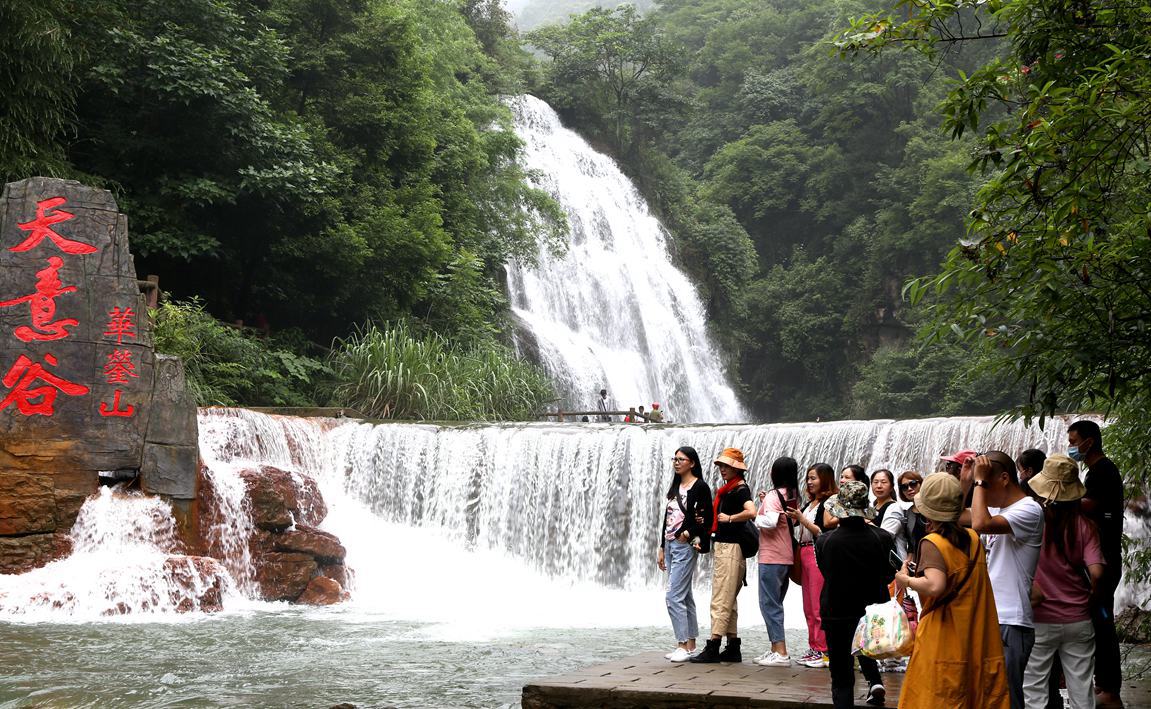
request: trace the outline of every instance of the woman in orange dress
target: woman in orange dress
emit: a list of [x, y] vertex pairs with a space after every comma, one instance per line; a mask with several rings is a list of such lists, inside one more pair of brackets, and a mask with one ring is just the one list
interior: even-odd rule
[[978, 535], [973, 531], [959, 526], [957, 522], [963, 507], [963, 494], [958, 480], [949, 474], [932, 474], [924, 480], [915, 501], [920, 513], [928, 520], [928, 534], [921, 543], [914, 573], [909, 575], [907, 563], [896, 576], [897, 582], [916, 591], [925, 601], [919, 620], [914, 648], [902, 687], [899, 709], [1010, 709], [1005, 663], [993, 593], [987, 570], [984, 550]]

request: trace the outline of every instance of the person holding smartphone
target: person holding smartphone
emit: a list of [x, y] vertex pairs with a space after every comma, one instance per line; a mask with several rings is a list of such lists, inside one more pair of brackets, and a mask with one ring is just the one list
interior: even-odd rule
[[760, 610], [768, 631], [770, 648], [754, 659], [754, 663], [764, 666], [790, 666], [791, 660], [787, 650], [784, 622], [783, 599], [788, 587], [790, 569], [795, 560], [791, 523], [785, 511], [796, 508], [798, 499], [798, 465], [794, 458], [780, 457], [773, 462], [770, 473], [772, 488], [770, 492], [759, 492], [759, 507], [755, 522], [760, 537], [758, 557], [759, 597]]
[[684, 662], [695, 654], [698, 631], [697, 613], [692, 592], [693, 580], [699, 554], [709, 552], [712, 499], [711, 489], [702, 478], [702, 467], [697, 451], [689, 446], [682, 446], [676, 450], [672, 460], [674, 475], [666, 495], [667, 500], [660, 530], [660, 546], [657, 556], [657, 563], [661, 571], [668, 572], [668, 587], [665, 600], [678, 646], [664, 657], [673, 662]]

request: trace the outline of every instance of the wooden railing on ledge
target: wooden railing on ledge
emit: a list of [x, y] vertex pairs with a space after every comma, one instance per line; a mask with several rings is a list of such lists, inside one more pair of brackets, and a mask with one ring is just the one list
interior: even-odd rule
[[578, 421], [584, 416], [588, 416], [589, 422], [598, 422], [598, 417], [603, 415], [624, 417], [631, 416], [634, 423], [641, 419], [644, 423], [663, 422], [662, 418], [658, 421], [653, 421], [649, 412], [638, 412], [634, 407], [627, 410], [615, 411], [578, 411], [570, 412], [566, 411], [546, 412], [539, 414], [543, 418], [554, 418], [559, 422], [563, 422], [567, 419]]

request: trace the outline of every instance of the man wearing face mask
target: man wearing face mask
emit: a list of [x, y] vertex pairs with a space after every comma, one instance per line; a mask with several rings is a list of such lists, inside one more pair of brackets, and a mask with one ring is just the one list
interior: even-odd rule
[[1081, 503], [1083, 512], [1097, 523], [1105, 565], [1104, 575], [1097, 585], [1097, 590], [1091, 604], [1096, 646], [1095, 663], [1095, 681], [1098, 707], [1123, 707], [1120, 692], [1122, 679], [1119, 645], [1114, 622], [1114, 595], [1120, 580], [1122, 568], [1121, 545], [1124, 503], [1122, 478], [1115, 464], [1104, 455], [1099, 424], [1090, 420], [1078, 420], [1068, 427], [1068, 456], [1086, 465], [1088, 471], [1085, 478], [1086, 494]]

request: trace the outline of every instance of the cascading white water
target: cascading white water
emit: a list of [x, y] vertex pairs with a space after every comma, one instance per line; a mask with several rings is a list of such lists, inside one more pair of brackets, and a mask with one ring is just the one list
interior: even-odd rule
[[[933, 470], [941, 453], [964, 449], [1000, 449], [1015, 454], [1028, 447], [1059, 451], [1065, 443], [1066, 420], [1049, 420], [1045, 431], [1016, 422], [996, 425], [991, 417], [858, 421], [794, 424], [655, 427], [630, 425], [590, 426], [540, 423], [495, 425], [370, 424], [275, 417], [235, 410], [207, 411], [200, 418], [206, 449], [226, 450], [248, 461], [261, 454], [278, 467], [295, 466], [317, 479], [332, 510], [325, 526], [339, 535], [349, 551], [349, 565], [369, 580], [379, 563], [380, 536], [410, 542], [405, 531], [382, 531], [380, 523], [429, 531], [460, 549], [506, 553], [547, 576], [631, 590], [657, 587], [661, 580], [654, 559], [662, 495], [671, 478], [670, 459], [677, 446], [693, 445], [706, 460], [732, 444], [743, 449], [751, 465], [749, 481], [756, 488], [764, 486], [770, 461], [788, 454], [805, 465], [822, 461], [837, 467], [852, 461], [874, 468]], [[370, 550], [373, 559], [356, 558], [356, 549]]]
[[617, 408], [659, 403], [676, 422], [735, 422], [747, 419], [726, 379], [718, 356], [707, 335], [703, 305], [692, 282], [671, 262], [665, 232], [640, 194], [610, 158], [594, 150], [574, 132], [563, 127], [556, 113], [544, 102], [532, 96], [511, 99], [516, 131], [525, 144], [522, 164], [532, 172], [535, 185], [549, 192], [564, 208], [572, 228], [567, 253], [559, 257], [541, 247], [536, 267], [508, 264], [507, 273], [512, 309], [537, 346], [541, 361], [559, 387], [565, 410], [595, 410], [600, 388], [607, 388]]
[[[444, 573], [444, 561], [451, 559], [451, 574], [502, 579], [470, 593], [491, 611], [490, 623], [538, 627], [551, 624], [557, 605], [583, 604], [595, 597], [618, 613], [610, 621], [602, 612], [577, 622], [588, 624], [634, 623], [641, 617], [659, 624], [662, 615], [648, 597], [663, 581], [653, 562], [663, 493], [670, 480], [670, 457], [680, 445], [696, 446], [705, 462], [727, 446], [741, 446], [750, 462], [750, 485], [764, 487], [770, 461], [780, 455], [792, 455], [802, 464], [859, 462], [870, 468], [933, 470], [941, 453], [967, 448], [1017, 452], [1028, 447], [1059, 451], [1065, 443], [1066, 420], [1050, 420], [1045, 431], [1015, 423], [994, 424], [991, 418], [856, 421], [796, 424], [700, 426], [588, 426], [541, 423], [494, 425], [365, 424], [354, 421], [273, 416], [237, 409], [205, 409], [200, 414], [201, 451], [218, 497], [236, 498], [223, 506], [216, 535], [233, 540], [236, 554], [224, 560], [233, 577], [244, 580], [250, 518], [240, 502], [239, 469], [262, 463], [314, 477], [331, 511], [321, 527], [340, 536], [356, 579], [353, 606], [413, 619], [475, 623], [466, 605], [452, 603], [456, 586], [439, 587], [428, 579]], [[116, 613], [163, 613], [193, 607], [212, 576], [177, 554], [170, 508], [163, 501], [104, 490], [87, 502], [73, 532], [75, 552], [71, 557], [21, 576], [0, 576], [0, 617], [63, 615], [81, 619]], [[1128, 517], [1128, 533], [1146, 537], [1146, 520]], [[245, 590], [216, 564], [223, 589]], [[227, 603], [248, 605], [243, 596], [232, 594]]]
[[206, 606], [217, 609], [231, 588], [226, 571], [213, 560], [181, 555], [170, 505], [161, 499], [104, 487], [84, 503], [71, 532], [72, 555], [41, 568], [18, 576], [0, 575], [0, 618], [33, 620], [66, 616], [80, 621], [113, 615], [151, 615], [200, 610]]
[[749, 482], [755, 490], [764, 487], [770, 462], [780, 455], [791, 455], [803, 465], [825, 461], [836, 467], [856, 461], [872, 468], [935, 470], [941, 451], [1003, 449], [1013, 454], [1030, 447], [1057, 451], [1065, 439], [1065, 421], [1049, 421], [1046, 432], [1017, 423], [994, 424], [992, 418], [952, 418], [909, 421], [856, 421], [810, 424], [650, 427], [624, 425], [597, 427], [557, 424], [445, 427], [412, 424], [344, 425], [332, 431], [332, 445], [350, 492], [386, 519], [451, 530], [462, 545], [506, 550], [549, 574], [633, 589], [659, 584], [660, 573], [653, 564], [662, 497], [671, 479], [671, 458], [677, 446], [692, 445], [708, 461], [727, 445], [741, 447], [751, 464]]

